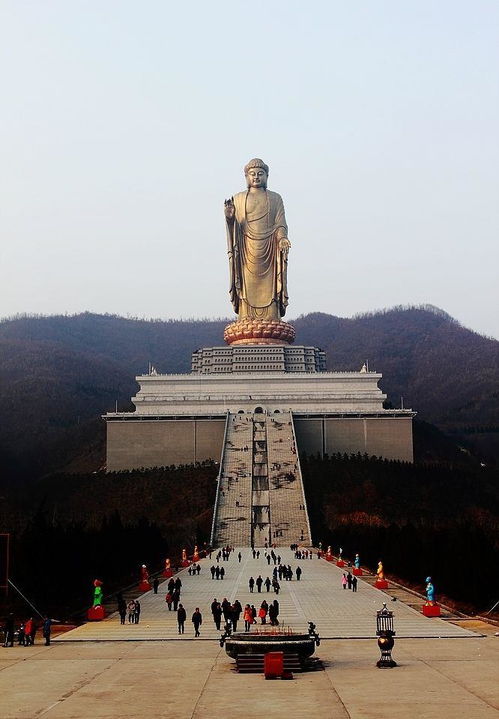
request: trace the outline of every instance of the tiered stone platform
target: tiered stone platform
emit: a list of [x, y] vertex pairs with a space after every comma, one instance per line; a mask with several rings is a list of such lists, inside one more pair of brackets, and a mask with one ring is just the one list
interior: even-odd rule
[[[241, 564], [237, 559], [238, 548], [227, 562], [219, 562], [226, 570], [225, 580], [212, 580], [209, 570], [216, 558], [200, 560], [202, 568], [200, 576], [190, 577], [186, 569], [180, 572], [183, 586], [181, 600], [187, 610], [188, 620], [184, 637], [178, 637], [175, 612], [168, 612], [165, 602], [166, 583], [161, 584], [158, 595], [149, 592], [141, 597], [141, 624], [121, 626], [117, 613], [102, 622], [86, 624], [59, 637], [56, 641], [163, 640], [167, 639], [183, 641], [194, 636], [190, 619], [196, 605], [200, 607], [204, 620], [201, 630], [201, 640], [218, 638], [221, 634], [215, 630], [209, 607], [215, 596], [220, 601], [225, 597], [232, 601], [236, 598], [242, 603], [260, 604], [263, 599], [275, 599], [273, 592], [249, 593], [248, 577], [271, 576], [273, 565], [269, 567], [261, 551], [260, 559], [253, 559], [249, 547], [240, 549], [243, 556]], [[375, 638], [375, 614], [385, 600], [389, 602], [391, 595], [376, 589], [360, 578], [357, 593], [342, 589], [341, 580], [343, 570], [322, 559], [295, 560], [291, 550], [282, 548], [279, 552], [283, 563], [290, 564], [293, 570], [300, 564], [303, 573], [301, 581], [282, 582], [279, 596], [281, 625], [300, 632], [306, 629], [308, 620], [314, 621], [322, 639], [356, 638]], [[430, 619], [399, 601], [389, 607], [394, 610], [397, 639], [409, 638], [472, 637], [477, 635], [444, 619]]]

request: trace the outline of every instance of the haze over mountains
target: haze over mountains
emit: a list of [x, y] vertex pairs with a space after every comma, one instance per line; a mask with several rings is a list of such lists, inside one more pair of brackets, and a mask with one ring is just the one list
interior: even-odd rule
[[[199, 347], [221, 345], [225, 320], [201, 321], [150, 321], [85, 313], [73, 316], [21, 317], [3, 320], [0, 324], [0, 425], [0, 456], [3, 466], [15, 473], [39, 474], [69, 464], [74, 457], [87, 457], [82, 466], [86, 470], [102, 462], [103, 424], [98, 418], [101, 414], [114, 409], [117, 401], [119, 409], [132, 409], [129, 400], [136, 390], [135, 375], [146, 373], [149, 361], [162, 373], [190, 372], [191, 352]], [[433, 424], [470, 448], [483, 460], [489, 462], [499, 458], [499, 341], [479, 335], [461, 326], [443, 311], [430, 307], [417, 308], [399, 308], [348, 319], [320, 313], [309, 314], [294, 321], [298, 344], [319, 346], [327, 352], [329, 370], [358, 370], [367, 359], [369, 368], [383, 373], [382, 387], [393, 407], [399, 407], [402, 396], [406, 408], [410, 407], [418, 412], [418, 418]]]

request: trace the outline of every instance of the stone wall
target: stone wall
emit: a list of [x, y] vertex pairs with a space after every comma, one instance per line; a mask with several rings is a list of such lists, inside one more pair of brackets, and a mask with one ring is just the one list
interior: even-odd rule
[[127, 469], [185, 464], [209, 460], [220, 461], [225, 425], [225, 416], [219, 419], [159, 420], [147, 420], [107, 421], [107, 471], [117, 471]]
[[353, 418], [337, 417], [300, 418], [294, 416], [295, 429], [299, 451], [309, 454], [333, 454], [338, 452], [350, 454], [359, 452], [374, 456], [411, 462], [413, 462], [412, 418], [406, 416]]
[[[226, 417], [201, 419], [164, 419], [107, 421], [107, 471], [190, 463], [210, 460], [220, 462]], [[405, 461], [413, 462], [412, 416], [374, 417], [298, 417], [294, 414], [294, 424], [299, 451], [311, 454], [358, 453]]]

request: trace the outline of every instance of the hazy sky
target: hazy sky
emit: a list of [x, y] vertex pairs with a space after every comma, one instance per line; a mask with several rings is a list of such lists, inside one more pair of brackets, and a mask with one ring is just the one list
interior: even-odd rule
[[223, 199], [245, 188], [242, 167], [251, 157], [262, 157], [270, 166], [269, 188], [283, 195], [292, 245], [289, 262], [290, 318], [315, 310], [343, 316], [399, 304], [430, 303], [439, 306], [470, 328], [499, 338], [498, 238], [499, 234], [499, 3], [495, 0], [377, 0], [178, 2], [154, 0], [0, 0], [0, 144], [1, 315], [90, 311], [149, 317], [230, 317]]

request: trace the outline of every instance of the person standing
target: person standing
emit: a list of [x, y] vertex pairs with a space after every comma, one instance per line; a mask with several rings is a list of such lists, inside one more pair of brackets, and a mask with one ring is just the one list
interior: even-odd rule
[[258, 611], [258, 615], [261, 620], [261, 624], [264, 625], [266, 624], [267, 610], [264, 605], [263, 603]]
[[127, 606], [125, 601], [121, 593], [121, 592], [117, 594], [118, 611], [120, 618], [120, 622], [123, 626], [124, 625], [126, 620]]
[[351, 582], [352, 586], [352, 590], [353, 592], [357, 592], [357, 587], [358, 581], [356, 576], [354, 575], [352, 578]]
[[351, 589], [352, 585], [352, 576], [350, 572], [348, 572], [347, 577], [347, 583], [348, 589]]
[[271, 585], [272, 584], [270, 579], [271, 578], [267, 577], [264, 583], [266, 588], [267, 593], [269, 592]]
[[192, 622], [194, 626], [195, 633], [195, 637], [199, 637], [200, 635], [199, 628], [202, 623], [202, 616], [200, 611], [198, 607], [197, 606], [192, 616]]
[[33, 617], [30, 617], [26, 623], [25, 628], [25, 636], [26, 640], [25, 642], [25, 646], [29, 646], [34, 644], [34, 638], [36, 631], [35, 623], [34, 622]]
[[210, 568], [210, 571], [212, 580], [214, 580], [215, 576], [216, 569], [214, 565], [213, 564]]
[[173, 597], [171, 592], [168, 592], [165, 597], [165, 600], [167, 604], [169, 612], [172, 608]]
[[238, 555], [238, 560], [239, 564], [241, 562], [242, 556], [241, 552], [239, 552]]
[[52, 619], [45, 615], [43, 623], [43, 629], [42, 633], [45, 640], [45, 647], [50, 645], [52, 625], [59, 620]]
[[261, 589], [263, 581], [261, 575], [259, 575], [256, 580], [257, 591], [260, 593], [261, 593]]
[[176, 612], [179, 605], [180, 596], [180, 592], [176, 589], [175, 589], [172, 595], [172, 600], [174, 612], [175, 610]]
[[249, 584], [249, 589], [250, 593], [253, 593], [255, 581], [253, 577], [251, 576], [249, 579], [248, 586]]
[[246, 603], [244, 610], [243, 619], [244, 617], [245, 628], [245, 632], [249, 632], [251, 627], [251, 625], [253, 622], [253, 617], [250, 605]]
[[224, 567], [222, 565], [220, 568], [220, 579], [222, 580], [224, 579], [225, 571]]
[[301, 577], [302, 571], [300, 566], [299, 565], [296, 569], [296, 577], [297, 581], [300, 581]]
[[186, 612], [181, 602], [178, 606], [177, 612], [178, 632], [180, 634], [184, 634], [184, 626], [186, 618]]
[[346, 590], [347, 586], [347, 578], [345, 573], [343, 573], [341, 581], [343, 589]]
[[140, 620], [141, 606], [139, 600], [137, 600], [139, 599], [135, 600], [134, 623], [138, 624]]
[[153, 593], [156, 594], [158, 593], [159, 581], [160, 580], [156, 577], [153, 582]]

